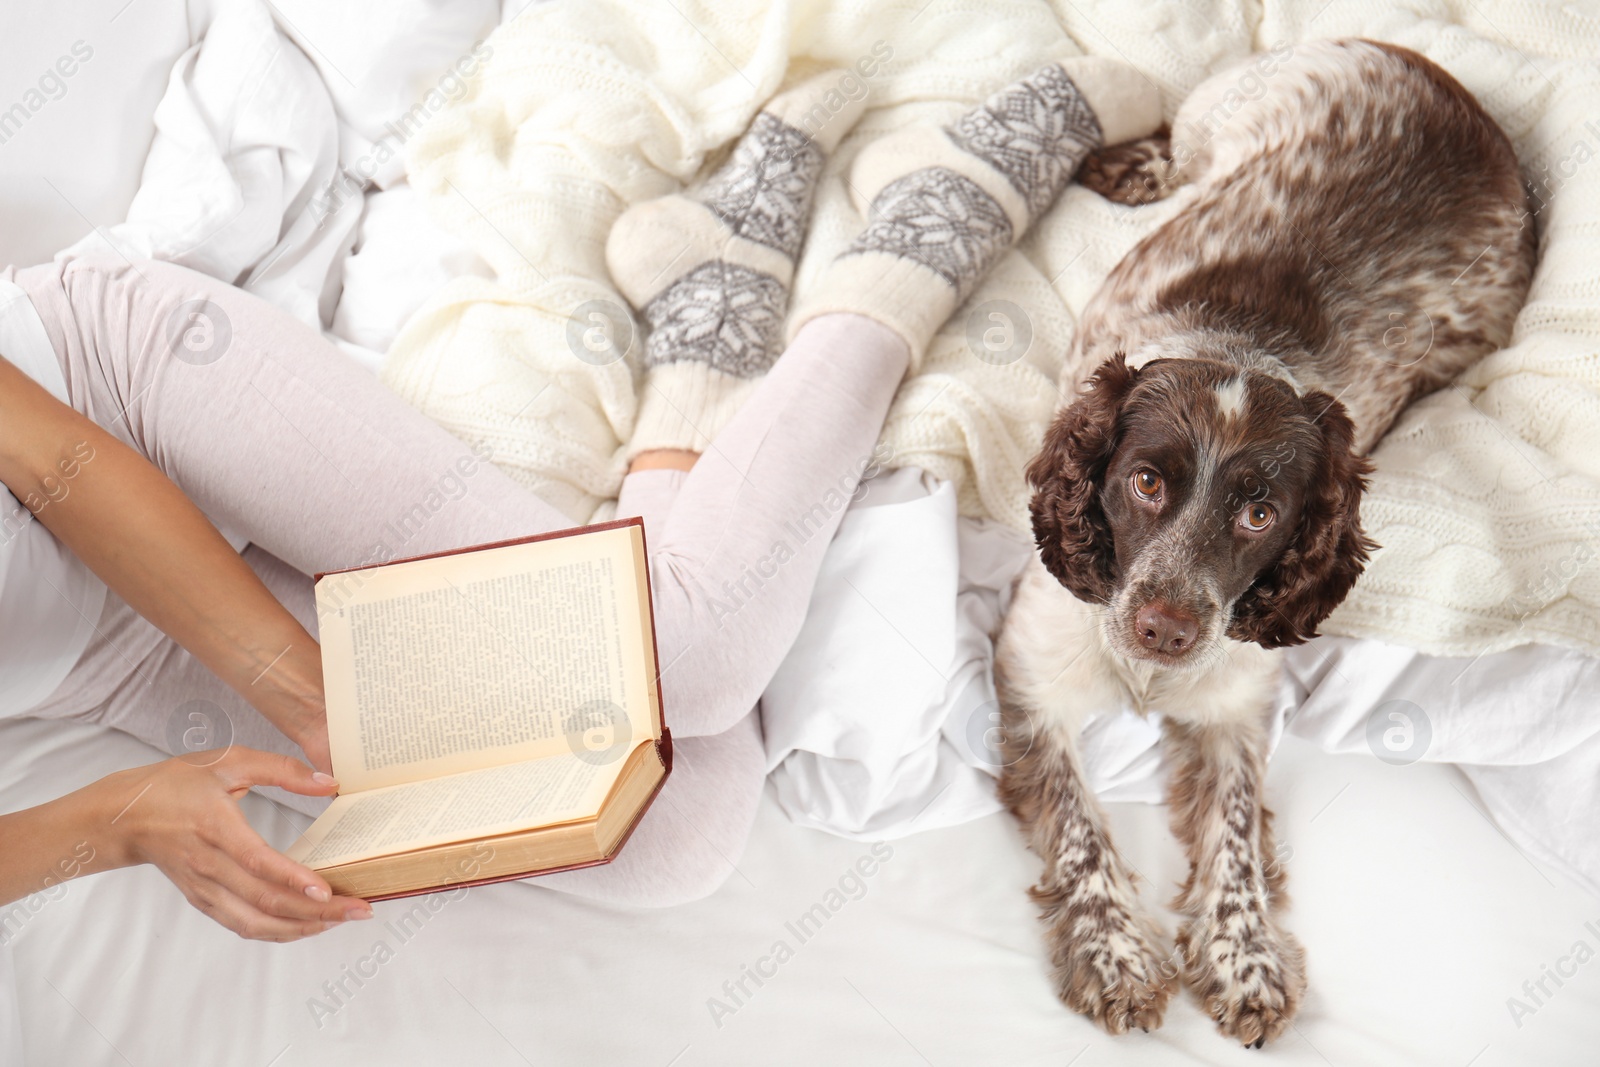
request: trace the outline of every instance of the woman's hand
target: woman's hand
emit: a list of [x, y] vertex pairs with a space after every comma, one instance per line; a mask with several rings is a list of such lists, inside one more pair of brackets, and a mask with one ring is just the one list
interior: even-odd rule
[[97, 807], [112, 819], [111, 866], [153, 863], [169, 878], [195, 907], [243, 938], [284, 942], [310, 936], [348, 919], [371, 918], [371, 906], [359, 899], [333, 896], [325, 879], [274, 850], [250, 827], [237, 803], [252, 785], [274, 785], [302, 795], [327, 796], [337, 792], [335, 781], [288, 757], [245, 748], [232, 748], [216, 762], [200, 766], [197, 759], [214, 755], [208, 751], [114, 774], [88, 788], [99, 793]]

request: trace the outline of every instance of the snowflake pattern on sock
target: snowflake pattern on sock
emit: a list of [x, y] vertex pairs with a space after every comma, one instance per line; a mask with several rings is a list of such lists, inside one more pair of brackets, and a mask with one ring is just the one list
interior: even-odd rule
[[761, 112], [739, 142], [730, 161], [707, 181], [697, 197], [738, 235], [777, 250], [793, 260], [802, 246], [813, 193], [824, 162], [824, 152], [803, 132], [767, 112]]
[[645, 307], [643, 314], [651, 328], [645, 352], [645, 366], [690, 361], [701, 361], [724, 373], [741, 378], [751, 378], [767, 373], [781, 349], [781, 337], [788, 298], [787, 288], [771, 275], [717, 259], [702, 264], [678, 279]]
[[1038, 218], [1072, 177], [1079, 164], [1103, 139], [1100, 124], [1078, 88], [1059, 65], [1052, 64], [1009, 88], [992, 96], [979, 108], [966, 114], [944, 132], [957, 147], [982, 159], [1004, 176], [1027, 202], [1031, 218]]
[[871, 222], [842, 255], [878, 252], [915, 260], [941, 276], [955, 288], [961, 300], [1012, 243], [1012, 224], [1000, 205], [975, 182], [945, 167], [931, 167], [913, 172], [887, 185], [873, 200], [870, 212]]

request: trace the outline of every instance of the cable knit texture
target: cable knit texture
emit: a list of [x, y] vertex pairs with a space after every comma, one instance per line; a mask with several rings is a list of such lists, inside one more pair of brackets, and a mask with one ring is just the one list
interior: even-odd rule
[[[602, 256], [609, 226], [628, 205], [676, 191], [709, 171], [779, 86], [830, 65], [855, 68], [861, 76], [842, 90], [870, 89], [870, 110], [827, 161], [794, 288], [795, 316], [824, 268], [865, 226], [842, 178], [866, 143], [913, 125], [946, 126], [994, 91], [1056, 59], [1085, 52], [1129, 61], [1160, 87], [1166, 116], [1210, 72], [1277, 43], [1347, 35], [1391, 41], [1424, 53], [1456, 76], [1507, 130], [1535, 187], [1541, 261], [1512, 345], [1408, 411], [1375, 452], [1377, 470], [1362, 516], [1383, 549], [1323, 631], [1399, 642], [1440, 654], [1469, 655], [1538, 640], [1600, 652], [1600, 280], [1600, 68], [1600, 24], [1570, 5], [1437, 0], [1424, 16], [1375, 0], [1149, 3], [989, 0], [648, 3], [590, 0], [534, 5], [495, 35], [493, 60], [465, 97], [433, 119], [409, 145], [410, 178], [438, 220], [473, 243], [500, 276], [456, 280], [411, 321], [392, 349], [386, 378], [397, 391], [471, 443], [488, 443], [507, 470], [578, 520], [603, 512], [619, 486], [644, 346], [632, 335], [626, 358], [608, 362], [575, 355], [573, 317], [589, 301], [621, 308]], [[1177, 201], [1128, 210], [1073, 186], [952, 316], [898, 396], [883, 435], [897, 465], [921, 467], [955, 484], [963, 511], [1026, 528], [1024, 469], [1059, 398], [1053, 383], [1077, 314], [1120, 256], [1169, 215]], [[995, 356], [983, 339], [1002, 326], [1016, 336], [1032, 336]]]

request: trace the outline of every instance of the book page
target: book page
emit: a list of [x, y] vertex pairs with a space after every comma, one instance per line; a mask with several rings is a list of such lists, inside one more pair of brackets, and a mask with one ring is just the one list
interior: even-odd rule
[[568, 755], [517, 763], [339, 796], [285, 854], [311, 868], [325, 868], [353, 861], [594, 817], [627, 761], [625, 757], [602, 765]]
[[604, 762], [619, 761], [638, 739], [656, 735], [648, 611], [639, 600], [640, 564], [634, 528], [621, 528], [325, 576], [316, 584], [333, 769], [346, 793], [504, 764], [576, 752]]

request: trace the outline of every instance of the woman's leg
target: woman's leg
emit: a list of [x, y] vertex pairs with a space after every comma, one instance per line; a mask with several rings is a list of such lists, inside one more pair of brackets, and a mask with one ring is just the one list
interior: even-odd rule
[[[1122, 64], [1082, 56], [1049, 66], [1001, 91], [942, 131], [924, 127], [869, 145], [853, 163], [849, 184], [869, 224], [818, 278], [781, 359], [776, 341], [821, 154], [806, 135], [780, 120], [789, 99], [781, 95], [742, 139], [731, 160], [698, 192], [633, 206], [616, 222], [606, 252], [612, 276], [650, 326], [644, 360], [651, 370], [640, 405], [674, 417], [644, 420], [629, 452], [701, 450], [654, 545], [658, 612], [685, 637], [664, 650], [663, 692], [684, 709], [674, 723], [688, 734], [717, 734], [740, 719], [759, 696], [797, 635], [822, 557], [861, 474], [874, 463], [873, 449], [895, 388], [942, 323], [1063, 188], [1094, 144], [1147, 133], [1160, 121], [1159, 98], [1149, 81]], [[766, 372], [720, 432], [704, 432], [699, 422], [723, 418], [732, 405], [720, 401]]]
[[[391, 393], [308, 328], [249, 295], [181, 267], [100, 261], [69, 264], [53, 287], [28, 270], [17, 277], [45, 317], [64, 364], [74, 404], [161, 468], [237, 544], [251, 543], [306, 574], [545, 531], [572, 523]], [[859, 316], [838, 314], [811, 322], [685, 479], [671, 512], [648, 527], [665, 688], [676, 736], [722, 734], [750, 711], [799, 629], [822, 554], [864, 469], [907, 359], [904, 344], [886, 328]], [[168, 325], [198, 302], [226, 321], [232, 338], [214, 361], [197, 365], [173, 354]]]
[[869, 319], [837, 314], [811, 322], [691, 471], [641, 470], [624, 479], [617, 514], [643, 517], [650, 549], [657, 624], [662, 640], [661, 687], [676, 750], [673, 774], [617, 860], [607, 866], [546, 877], [542, 884], [600, 899], [658, 906], [697, 899], [711, 893], [736, 869], [764, 786], [766, 761], [755, 704], [800, 630], [822, 557], [863, 472], [872, 465], [874, 443], [907, 360], [907, 348], [896, 335]]
[[[74, 405], [156, 463], [239, 545], [278, 595], [311, 627], [308, 573], [523, 534], [568, 524], [563, 517], [387, 391], [314, 333], [252, 297], [196, 273], [166, 265], [80, 262], [66, 267], [52, 286], [46, 267], [18, 276], [44, 317], [63, 364]], [[627, 478], [622, 504], [648, 513], [668, 709], [683, 765], [629, 845], [627, 862], [561, 879], [562, 888], [644, 901], [649, 856], [676, 867], [681, 892], [708, 891], [726, 874], [752, 819], [764, 775], [758, 725], [749, 713], [800, 625], [821, 555], [870, 452], [905, 362], [904, 344], [870, 320], [841, 316], [809, 328], [691, 475], [659, 472]], [[224, 710], [236, 742], [294, 751], [245, 704], [113, 596], [99, 636], [67, 683], [36, 713], [93, 717], [172, 751], [169, 729], [189, 701], [208, 701]], [[227, 317], [232, 337], [225, 352], [207, 364], [176, 357], [166, 325], [196, 300]], [[670, 515], [633, 503], [652, 480], [679, 479]]]
[[[665, 639], [661, 651], [661, 683], [675, 737], [721, 734], [752, 709], [799, 632], [824, 553], [863, 474], [877, 465], [876, 442], [893, 395], [908, 363], [908, 348], [896, 334], [871, 319], [845, 314], [818, 317], [804, 328], [733, 419], [680, 482], [671, 510], [653, 525], [647, 515], [659, 631]], [[637, 479], [662, 479], [676, 472], [648, 471], [629, 475], [623, 492]]]
[[15, 279], [31, 296], [62, 360], [73, 405], [157, 465], [236, 545], [250, 541], [307, 575], [571, 526], [571, 521], [387, 390], [314, 331], [257, 298], [196, 272], [156, 261], [131, 265], [110, 256], [26, 269]]
[[[670, 778], [617, 858], [608, 865], [543, 877], [537, 884], [597, 899], [633, 905], [663, 906], [695, 900], [710, 894], [734, 872], [755, 816], [765, 778], [765, 754], [758, 717], [752, 708], [726, 732], [710, 737], [679, 736], [676, 714], [668, 715], [674, 734], [674, 768]], [[648, 539], [660, 536], [687, 477], [681, 470], [655, 470], [628, 475], [618, 501], [618, 517], [643, 517]]]
[[[725, 725], [751, 723], [748, 713], [800, 629], [823, 553], [863, 472], [875, 463], [873, 448], [895, 388], [916, 353], [1009, 243], [1054, 199], [1093, 140], [1160, 120], [1155, 94], [1131, 71], [1085, 59], [1067, 72], [1054, 66], [988, 100], [944, 135], [922, 130], [906, 150], [868, 151], [857, 164], [871, 162], [869, 227], [826, 274], [815, 309], [771, 371], [721, 433], [649, 438], [648, 446], [694, 450], [703, 436], [712, 442], [686, 476], [657, 470], [629, 477], [663, 516], [645, 515], [653, 551], [658, 617], [688, 636], [663, 660], [662, 693], [685, 709], [672, 719], [675, 731], [714, 733]], [[702, 394], [666, 370], [728, 367], [741, 339], [764, 338], [772, 317], [751, 294], [737, 241], [699, 242], [722, 253], [704, 264], [685, 256], [693, 231], [712, 228], [706, 214], [677, 206], [674, 227], [636, 226], [664, 263], [681, 262], [687, 273], [675, 282], [657, 268], [640, 275], [669, 284], [658, 293], [624, 283], [624, 290], [653, 326], [649, 356], [658, 373], [647, 385], [685, 423]], [[704, 804], [685, 811], [652, 809], [640, 830], [661, 819], [715, 822], [713, 833], [731, 827]], [[736, 791], [747, 764], [730, 758], [719, 781], [724, 794]], [[645, 869], [671, 868], [671, 857], [643, 851], [623, 857]], [[1084, 106], [1079, 84], [1112, 106], [1097, 117]], [[767, 185], [770, 175], [757, 169], [743, 187]], [[629, 867], [607, 873], [627, 884]], [[818, 313], [858, 310], [876, 317]], [[752, 815], [760, 770], [749, 792]], [[748, 823], [736, 827], [740, 850]], [[1037, 125], [1040, 114], [1060, 119]], [[623, 242], [636, 251], [647, 242]]]
[[765, 780], [764, 749], [757, 715], [750, 713], [722, 735], [674, 739], [674, 767], [669, 779], [616, 859], [606, 865], [541, 877], [533, 883], [599, 900], [636, 906], [664, 907], [700, 899], [717, 890], [736, 869], [754, 820]]

